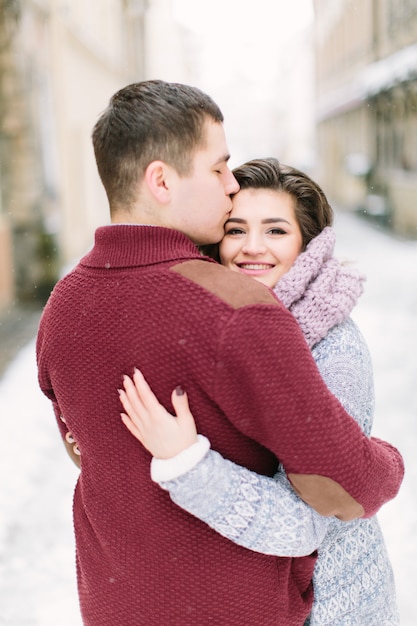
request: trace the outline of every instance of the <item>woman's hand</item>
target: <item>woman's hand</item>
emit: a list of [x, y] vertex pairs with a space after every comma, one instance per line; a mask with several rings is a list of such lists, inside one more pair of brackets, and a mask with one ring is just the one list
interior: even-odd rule
[[128, 429], [154, 457], [161, 459], [171, 458], [197, 442], [197, 432], [193, 416], [190, 411], [186, 394], [179, 386], [172, 392], [171, 400], [177, 417], [172, 416], [159, 402], [140, 371], [136, 369], [132, 379], [125, 375], [123, 381], [124, 390], [119, 390], [120, 399], [126, 413], [121, 413], [122, 420]]

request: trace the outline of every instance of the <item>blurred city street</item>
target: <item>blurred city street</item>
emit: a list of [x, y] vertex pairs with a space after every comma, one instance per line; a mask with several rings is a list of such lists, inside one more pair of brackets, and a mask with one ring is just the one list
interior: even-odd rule
[[[34, 337], [13, 357], [0, 379], [0, 438], [2, 445], [0, 460], [0, 626], [81, 626], [76, 590], [71, 503], [77, 471], [69, 459], [60, 440], [49, 402], [40, 392], [37, 386]], [[336, 215], [337, 256], [354, 262], [367, 276], [365, 291], [353, 316], [368, 342], [373, 357], [376, 387], [376, 411], [374, 435], [387, 439], [400, 449], [406, 461], [406, 477], [399, 496], [382, 510], [379, 516], [385, 535], [395, 574], [402, 626], [415, 626], [417, 613], [417, 597], [415, 590], [417, 579], [417, 397], [417, 241], [407, 241], [386, 232], [358, 216], [341, 212]]]

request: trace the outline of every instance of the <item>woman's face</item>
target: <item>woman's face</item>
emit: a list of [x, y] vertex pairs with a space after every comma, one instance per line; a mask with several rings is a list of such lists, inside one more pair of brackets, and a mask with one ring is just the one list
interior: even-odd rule
[[225, 234], [219, 248], [221, 263], [233, 271], [243, 273], [249, 276], [271, 288], [275, 286], [282, 275], [288, 271], [301, 251], [302, 247], [302, 234], [295, 217], [294, 200], [288, 193], [266, 189], [244, 189], [236, 194], [233, 198], [233, 206], [230, 216], [225, 225]]

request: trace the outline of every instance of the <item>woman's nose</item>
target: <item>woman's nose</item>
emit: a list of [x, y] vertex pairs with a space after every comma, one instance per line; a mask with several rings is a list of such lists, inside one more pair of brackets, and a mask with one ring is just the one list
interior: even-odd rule
[[257, 255], [265, 253], [266, 247], [262, 239], [256, 236], [252, 236], [247, 238], [242, 248], [242, 252], [249, 255]]

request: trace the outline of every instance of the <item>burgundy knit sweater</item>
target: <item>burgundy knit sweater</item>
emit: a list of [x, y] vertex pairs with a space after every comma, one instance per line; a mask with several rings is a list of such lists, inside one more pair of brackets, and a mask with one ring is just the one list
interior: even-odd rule
[[69, 275], [59, 281], [43, 313], [38, 336], [39, 386], [53, 402], [62, 435], [67, 427], [73, 434], [81, 450], [82, 468], [73, 499], [79, 597], [85, 626], [301, 626], [311, 609], [314, 556], [294, 559], [265, 556], [236, 546], [173, 504], [168, 495], [149, 479], [150, 456], [121, 423], [118, 393], [123, 374], [139, 366], [159, 398], [170, 409], [170, 392], [179, 384], [189, 392], [192, 410], [198, 418], [198, 429], [209, 437], [214, 448], [226, 457], [257, 472], [273, 475], [279, 457], [289, 473], [318, 473], [336, 479], [371, 515], [397, 492], [403, 473], [402, 459], [394, 448], [376, 440], [367, 440], [324, 385], [295, 320], [266, 287], [200, 257], [194, 245], [181, 233], [163, 228], [120, 225], [98, 228], [94, 248]]

